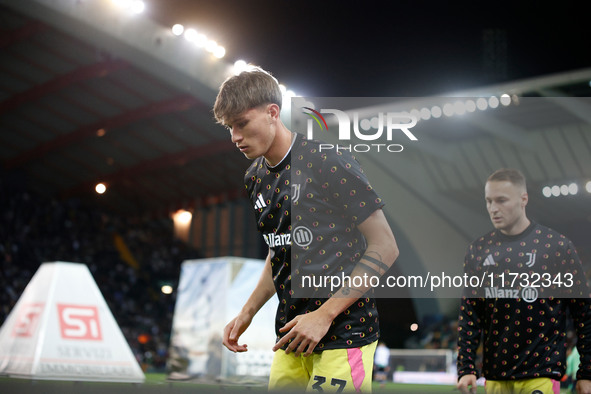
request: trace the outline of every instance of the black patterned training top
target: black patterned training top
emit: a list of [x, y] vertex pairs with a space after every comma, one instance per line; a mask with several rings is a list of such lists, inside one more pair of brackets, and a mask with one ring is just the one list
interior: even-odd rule
[[582, 359], [577, 378], [591, 379], [591, 305], [583, 269], [573, 244], [566, 237], [547, 227], [533, 223], [520, 235], [508, 236], [497, 231], [493, 231], [479, 238], [470, 245], [466, 253], [464, 269], [467, 274], [492, 279], [484, 288], [468, 290], [460, 303], [457, 368], [459, 377], [468, 374], [478, 374], [476, 363], [478, 347], [482, 340], [483, 347], [482, 374], [488, 380], [510, 380], [546, 377], [558, 380], [565, 374], [567, 345], [566, 336], [568, 310], [572, 316], [577, 335], [577, 346]]
[[[270, 168], [262, 156], [254, 161], [245, 174], [247, 193], [254, 208], [257, 225], [270, 249], [273, 278], [279, 302], [276, 317], [277, 340], [281, 337], [280, 328], [297, 316], [318, 309], [332, 294], [328, 278], [350, 274], [355, 264], [362, 256], [366, 247], [365, 240], [357, 227], [375, 211], [384, 205], [370, 185], [358, 162], [347, 151], [320, 150], [320, 142], [308, 139], [297, 133], [290, 151], [278, 165]], [[358, 347], [371, 343], [379, 338], [378, 317], [375, 300], [365, 295], [337, 317], [326, 335], [317, 346], [315, 350]], [[309, 276], [309, 281], [301, 287], [301, 278]], [[313, 275], [316, 282], [310, 282]]]

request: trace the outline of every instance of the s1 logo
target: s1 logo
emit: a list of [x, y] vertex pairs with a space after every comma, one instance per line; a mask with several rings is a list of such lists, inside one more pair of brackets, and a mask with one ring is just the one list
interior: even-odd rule
[[66, 305], [57, 303], [61, 337], [65, 339], [98, 340], [97, 341], [103, 340], [98, 315], [98, 310], [96, 306]]
[[19, 310], [16, 320], [16, 322], [13, 328], [12, 335], [14, 337], [31, 337], [35, 332], [41, 315], [44, 307], [44, 303], [32, 303], [30, 304], [24, 304]]

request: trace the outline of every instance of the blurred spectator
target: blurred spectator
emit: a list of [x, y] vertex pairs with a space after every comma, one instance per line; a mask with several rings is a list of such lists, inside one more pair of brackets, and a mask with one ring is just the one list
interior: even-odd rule
[[[169, 284], [176, 289], [182, 260], [200, 257], [196, 250], [173, 238], [173, 224], [170, 218], [136, 217], [124, 217], [98, 211], [96, 207], [88, 207], [74, 199], [65, 201], [49, 200], [22, 190], [16, 192], [3, 188], [0, 199], [0, 286], [3, 290], [0, 294], [0, 325], [4, 321], [41, 263], [51, 261], [62, 261], [83, 263], [88, 266], [107, 303], [129, 344], [141, 364], [152, 370], [163, 370], [165, 366], [175, 301], [175, 293], [167, 296], [160, 291], [162, 284]], [[115, 234], [120, 237], [139, 265], [138, 270], [131, 267], [122, 257], [114, 242]]]
[[570, 392], [575, 393], [576, 378], [576, 374], [580, 364], [580, 356], [576, 347], [577, 346], [572, 345], [567, 350], [567, 366], [566, 373], [561, 386], [565, 388]]
[[374, 361], [374, 370], [375, 368], [374, 379], [375, 381], [380, 383], [380, 387], [384, 386], [388, 376], [390, 360], [390, 350], [383, 341], [379, 341], [375, 352]]

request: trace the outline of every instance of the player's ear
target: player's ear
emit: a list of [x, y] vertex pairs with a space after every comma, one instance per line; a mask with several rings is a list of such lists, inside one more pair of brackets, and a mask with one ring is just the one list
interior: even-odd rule
[[268, 113], [271, 118], [275, 120], [277, 120], [279, 117], [280, 113], [280, 109], [278, 105], [273, 103], [268, 105]]
[[528, 194], [529, 193], [525, 192], [521, 195], [521, 204], [522, 208], [525, 208], [528, 202]]

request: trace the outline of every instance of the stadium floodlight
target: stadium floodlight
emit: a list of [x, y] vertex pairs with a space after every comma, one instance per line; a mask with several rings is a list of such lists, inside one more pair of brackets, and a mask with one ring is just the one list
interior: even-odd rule
[[506, 94], [502, 94], [500, 98], [500, 101], [503, 106], [507, 106], [511, 104], [511, 98], [508, 94], [504, 93]]
[[418, 330], [419, 326], [417, 323], [412, 323], [410, 326], [410, 330], [414, 332]]
[[218, 45], [213, 52], [213, 55], [217, 58], [223, 58], [225, 55], [226, 51], [224, 47]]
[[179, 36], [183, 34], [184, 30], [184, 26], [181, 24], [176, 24], [172, 26], [172, 32], [175, 36]]
[[456, 101], [453, 105], [454, 113], [457, 115], [463, 115], [466, 111], [466, 107], [464, 102], [460, 101]]
[[189, 211], [184, 210], [180, 210], [175, 213], [174, 218], [176, 222], [177, 220], [179, 224], [181, 224], [186, 225], [190, 223], [192, 219], [192, 213]]
[[197, 46], [201, 48], [205, 47], [206, 44], [208, 40], [205, 34], [199, 33], [195, 38], [194, 42]]
[[225, 54], [225, 50], [223, 47], [219, 47], [215, 41], [211, 40], [208, 41], [207, 37], [203, 34], [197, 32], [194, 28], [189, 28], [184, 31], [184, 35], [185, 39], [190, 42], [201, 48], [205, 47], [209, 52], [214, 53], [215, 49], [219, 51], [218, 55], [222, 55], [219, 57], [223, 57]]
[[98, 183], [95, 187], [95, 189], [96, 193], [100, 194], [104, 194], [106, 191], [106, 185], [103, 183]]
[[173, 287], [169, 285], [164, 285], [162, 286], [161, 287], [161, 292], [164, 294], [168, 295], [172, 294], [173, 290]]
[[569, 184], [568, 187], [569, 194], [574, 195], [578, 194], [578, 186], [577, 184], [573, 182], [574, 183]]
[[472, 100], [467, 100], [465, 104], [466, 111], [469, 112], [475, 112], [476, 108], [476, 103]]
[[282, 94], [282, 95], [286, 95], [285, 94], [287, 90], [288, 89], [284, 86], [286, 85], [280, 84], [279, 85], [280, 90]]
[[[564, 184], [560, 186], [559, 185], [549, 186], [545, 186], [542, 190], [543, 195], [548, 198], [552, 196], [556, 197], [563, 196], [573, 195], [577, 195], [579, 191], [579, 186], [576, 182], [572, 182], [569, 184]], [[591, 192], [591, 181], [586, 183], [585, 187], [590, 194]]]
[[380, 123], [379, 118], [375, 116], [373, 117], [372, 117], [370, 121], [370, 125], [372, 129], [378, 130]]
[[442, 115], [442, 111], [441, 107], [437, 106], [433, 106], [431, 109], [431, 114], [433, 118], [440, 118]]
[[420, 115], [421, 119], [425, 120], [429, 120], [431, 117], [431, 111], [427, 108], [422, 108], [420, 111]]
[[208, 52], [213, 53], [218, 46], [217, 42], [213, 40], [208, 40], [206, 44], [205, 43], [205, 48]]
[[184, 30], [184, 37], [187, 41], [191, 42], [195, 42], [197, 39], [198, 34], [196, 30], [192, 28], [191, 28]]
[[565, 196], [569, 194], [569, 187], [567, 185], [563, 185], [560, 187], [560, 191], [563, 196]]
[[495, 96], [491, 96], [488, 100], [488, 103], [489, 107], [494, 109], [498, 107], [499, 103], [499, 99]]
[[[248, 66], [247, 62], [243, 60], [238, 60], [234, 63], [233, 70], [234, 74], [237, 75], [246, 70]], [[282, 90], [282, 94], [284, 91], [286, 90]], [[282, 86], [283, 85], [280, 85], [280, 89]], [[282, 88], [285, 89], [285, 87]]]
[[371, 129], [371, 120], [369, 119], [362, 119], [359, 123], [362, 130], [367, 131]]
[[449, 117], [453, 116], [454, 112], [454, 108], [452, 104], [451, 103], [447, 103], [443, 105], [443, 114]]
[[488, 107], [488, 103], [486, 99], [482, 97], [477, 99], [476, 104], [477, 108], [482, 111], [487, 109]]
[[591, 193], [591, 181], [588, 181], [585, 186], [586, 191], [589, 193]]

